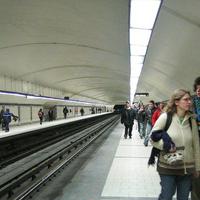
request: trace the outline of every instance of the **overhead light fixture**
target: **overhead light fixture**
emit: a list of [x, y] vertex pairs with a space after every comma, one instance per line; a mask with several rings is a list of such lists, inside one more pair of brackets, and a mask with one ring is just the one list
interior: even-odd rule
[[134, 98], [134, 96], [138, 96], [139, 95], [134, 95], [135, 91], [136, 91], [139, 78], [144, 62], [151, 35], [155, 22], [157, 16], [161, 5], [162, 0], [131, 0], [130, 23], [130, 40], [131, 66], [130, 87], [131, 89], [130, 94], [130, 98], [132, 102]]
[[10, 91], [4, 91], [0, 90], [0, 94], [5, 95], [9, 95], [22, 97], [26, 97], [27, 96], [23, 93], [14, 92]]
[[139, 93], [135, 93], [134, 97], [135, 96], [149, 96], [149, 93], [143, 92]]
[[0, 90], [0, 95], [10, 95], [19, 97], [28, 98], [26, 99], [40, 100], [57, 101], [71, 103], [79, 105], [81, 104], [85, 104], [90, 106], [93, 105], [98, 106], [102, 106], [102, 104], [98, 104], [93, 102], [88, 102], [75, 99], [71, 99], [67, 96], [63, 98], [52, 97], [39, 95], [25, 93], [9, 91]]

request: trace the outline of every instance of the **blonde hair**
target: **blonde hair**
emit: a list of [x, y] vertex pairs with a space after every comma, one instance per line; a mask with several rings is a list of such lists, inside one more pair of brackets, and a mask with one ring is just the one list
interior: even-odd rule
[[[181, 99], [185, 94], [189, 94], [187, 95], [191, 96], [190, 91], [183, 89], [176, 89], [171, 96], [167, 104], [167, 105], [164, 110], [167, 112], [169, 112], [173, 113], [173, 114], [177, 112], [177, 107], [175, 103], [176, 101]], [[191, 111], [186, 111], [189, 112]]]

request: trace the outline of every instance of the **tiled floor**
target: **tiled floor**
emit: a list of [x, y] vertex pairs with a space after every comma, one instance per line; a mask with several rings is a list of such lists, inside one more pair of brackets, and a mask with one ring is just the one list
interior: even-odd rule
[[147, 163], [151, 150], [151, 146], [147, 147], [144, 147], [143, 142], [140, 138], [138, 134], [137, 130], [133, 129], [133, 139], [124, 139], [122, 134], [118, 148], [116, 153], [111, 167], [102, 193], [102, 197], [106, 198], [111, 197], [119, 198], [120, 197], [139, 198], [143, 199], [147, 198], [152, 197], [156, 198], [160, 192], [159, 177], [156, 171], [156, 167], [151, 167], [153, 166], [148, 167]]

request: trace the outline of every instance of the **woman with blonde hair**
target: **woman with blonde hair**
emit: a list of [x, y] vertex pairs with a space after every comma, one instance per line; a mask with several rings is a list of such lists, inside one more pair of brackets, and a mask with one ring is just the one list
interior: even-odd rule
[[[159, 196], [159, 200], [172, 200], [174, 194], [177, 192], [177, 200], [188, 200], [189, 195], [191, 188], [192, 180], [192, 176], [198, 177], [200, 169], [200, 150], [199, 143], [197, 126], [193, 115], [190, 111], [191, 106], [192, 102], [190, 92], [186, 90], [182, 89], [176, 89], [172, 95], [165, 109], [165, 112], [160, 115], [155, 124], [152, 130], [151, 135], [151, 142], [154, 147], [160, 150], [160, 153], [158, 159], [157, 168], [160, 178], [161, 192]], [[165, 130], [167, 119], [169, 112], [171, 115], [171, 122], [167, 130]]]

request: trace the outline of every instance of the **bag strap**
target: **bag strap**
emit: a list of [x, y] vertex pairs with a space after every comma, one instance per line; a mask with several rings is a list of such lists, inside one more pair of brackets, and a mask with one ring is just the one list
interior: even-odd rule
[[171, 125], [172, 119], [172, 113], [171, 112], [167, 112], [167, 116], [166, 125], [165, 123], [164, 131], [167, 131], [170, 125]]
[[[172, 119], [172, 113], [170, 112], [167, 113], [167, 118], [165, 126], [164, 131], [167, 131], [170, 125], [171, 125]], [[189, 124], [192, 131], [192, 121], [190, 116], [189, 120]]]
[[190, 116], [189, 120], [189, 124], [192, 131], [192, 120]]

